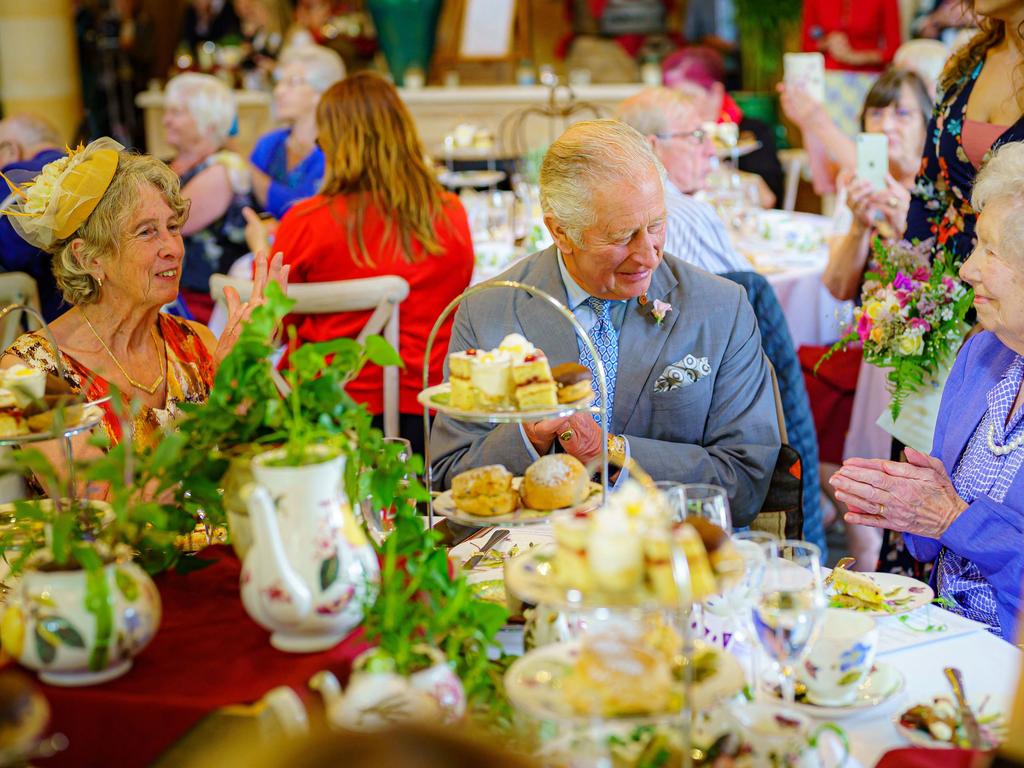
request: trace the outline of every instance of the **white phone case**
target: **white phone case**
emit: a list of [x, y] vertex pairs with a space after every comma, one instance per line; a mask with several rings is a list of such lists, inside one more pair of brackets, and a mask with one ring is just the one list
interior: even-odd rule
[[857, 177], [871, 183], [873, 189], [877, 191], [885, 189], [886, 185], [885, 179], [888, 171], [888, 139], [885, 134], [875, 133], [859, 133], [856, 142]]
[[825, 104], [825, 69], [824, 56], [818, 52], [809, 52], [805, 53], [784, 53], [784, 80], [787, 86], [799, 86], [820, 103]]

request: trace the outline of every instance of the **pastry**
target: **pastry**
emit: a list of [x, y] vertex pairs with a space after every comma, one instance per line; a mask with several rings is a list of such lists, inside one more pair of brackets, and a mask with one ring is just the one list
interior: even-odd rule
[[555, 575], [559, 582], [566, 586], [585, 591], [591, 588], [592, 580], [588, 556], [588, 547], [591, 525], [589, 512], [576, 512], [554, 516], [552, 523], [552, 532], [555, 540], [556, 552], [554, 563]]
[[589, 565], [594, 583], [600, 588], [613, 592], [622, 593], [639, 588], [643, 583], [644, 563], [642, 542], [634, 525], [621, 509], [614, 506], [607, 506], [596, 511], [593, 517], [587, 550]]
[[0, 372], [2, 386], [13, 394], [19, 406], [25, 408], [35, 401], [42, 399], [46, 393], [47, 387], [47, 375], [44, 371], [15, 362], [11, 367]]
[[10, 437], [28, 434], [29, 430], [27, 420], [13, 393], [6, 389], [0, 389], [0, 437]]
[[701, 537], [696, 528], [686, 521], [675, 525], [672, 534], [676, 546], [680, 547], [686, 557], [689, 573], [691, 589], [691, 599], [695, 601], [702, 600], [716, 593], [718, 589], [707, 551]]
[[528, 467], [524, 475], [521, 490], [524, 505], [530, 509], [549, 510], [571, 507], [584, 501], [589, 495], [590, 489], [589, 478], [583, 464], [573, 456], [568, 454], [550, 454], [542, 457]]
[[463, 410], [473, 410], [476, 405], [476, 396], [471, 381], [471, 372], [473, 363], [477, 355], [477, 350], [469, 349], [462, 352], [451, 353], [448, 358], [450, 374], [451, 393], [449, 402], [451, 406]]
[[700, 537], [706, 551], [710, 566], [719, 584], [719, 593], [733, 582], [741, 578], [745, 567], [742, 556], [738, 551], [728, 533], [720, 527], [702, 518], [694, 517], [687, 517], [686, 522], [695, 528]]
[[518, 408], [522, 410], [552, 408], [557, 405], [557, 391], [546, 356], [542, 351], [535, 349], [525, 355], [513, 358], [512, 375], [515, 386], [515, 397]]
[[515, 396], [517, 407], [521, 410], [538, 410], [548, 408], [554, 408], [558, 403], [554, 381], [546, 382], [532, 382], [523, 384], [516, 387]]
[[592, 374], [590, 370], [581, 364], [573, 362], [567, 362], [554, 367], [551, 372], [557, 386], [558, 402], [563, 403], [576, 402], [585, 398], [592, 394]]
[[513, 333], [506, 336], [499, 345], [498, 350], [507, 354], [512, 358], [514, 362], [520, 362], [525, 357], [537, 351], [535, 346], [524, 337], [517, 333]]
[[[84, 407], [80, 402], [68, 403], [67, 398], [61, 397], [57, 403], [46, 403], [51, 406], [49, 410], [29, 415], [27, 419], [28, 428], [32, 432], [38, 433], [52, 431], [57, 425], [57, 418], [59, 413], [61, 420], [59, 425], [63, 428], [69, 428], [79, 425], [84, 415]], [[45, 401], [51, 401], [56, 396], [46, 396]], [[27, 409], [25, 413], [31, 413], [31, 409]]]
[[663, 655], [647, 647], [640, 638], [605, 633], [586, 637], [582, 640], [578, 658], [563, 683], [564, 697], [569, 704], [578, 714], [611, 717], [661, 713], [668, 709], [672, 698], [672, 675], [670, 663]]
[[844, 568], [836, 568], [832, 570], [830, 578], [833, 588], [837, 594], [847, 596], [858, 601], [868, 608], [886, 611], [890, 609], [886, 601], [885, 594], [869, 576]]
[[476, 392], [479, 404], [486, 408], [507, 409], [513, 405], [513, 384], [511, 372], [512, 360], [510, 354], [497, 350], [477, 354], [471, 369], [471, 383]]
[[519, 507], [519, 497], [512, 487], [512, 474], [502, 465], [490, 465], [469, 470], [454, 477], [452, 483], [452, 496], [455, 506], [461, 511], [467, 514], [486, 517], [512, 513]]

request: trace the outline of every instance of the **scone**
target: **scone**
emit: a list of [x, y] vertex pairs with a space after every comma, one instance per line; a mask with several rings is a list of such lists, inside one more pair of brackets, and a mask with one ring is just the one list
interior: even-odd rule
[[469, 470], [454, 477], [452, 483], [452, 495], [455, 506], [464, 513], [477, 516], [490, 517], [514, 512], [519, 507], [519, 496], [512, 488], [512, 474], [502, 465], [490, 465]]
[[592, 394], [592, 374], [590, 370], [581, 364], [573, 362], [567, 362], [554, 367], [551, 372], [557, 386], [559, 403], [569, 403], [576, 402], [585, 398]]
[[583, 638], [578, 659], [562, 685], [567, 702], [578, 714], [611, 717], [662, 713], [668, 709], [672, 695], [672, 676], [670, 664], [663, 656], [647, 648], [635, 638], [620, 637], [610, 634], [601, 634]]
[[526, 469], [521, 489], [524, 505], [530, 509], [547, 510], [566, 508], [580, 503], [586, 499], [589, 494], [589, 478], [582, 463], [572, 455], [566, 454], [544, 455]]

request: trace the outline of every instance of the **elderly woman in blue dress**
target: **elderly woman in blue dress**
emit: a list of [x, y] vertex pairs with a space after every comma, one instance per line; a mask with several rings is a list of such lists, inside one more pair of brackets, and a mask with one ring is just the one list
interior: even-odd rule
[[938, 594], [954, 603], [953, 611], [987, 624], [993, 632], [1013, 641], [1024, 576], [1024, 393], [1024, 179], [1024, 143], [1010, 143], [995, 150], [974, 183], [971, 206], [979, 213], [976, 246], [959, 274], [974, 287], [977, 316], [983, 330], [963, 345], [944, 389], [931, 456], [906, 448], [908, 463], [850, 458], [831, 479], [837, 496], [851, 508], [846, 521], [902, 531], [911, 554], [920, 561], [934, 561], [933, 581]]

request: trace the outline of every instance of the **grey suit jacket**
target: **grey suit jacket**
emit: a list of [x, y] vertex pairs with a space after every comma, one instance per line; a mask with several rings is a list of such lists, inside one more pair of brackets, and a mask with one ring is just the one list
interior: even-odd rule
[[[627, 436], [632, 458], [656, 480], [715, 483], [724, 487], [729, 494], [735, 526], [747, 525], [760, 511], [779, 450], [780, 438], [769, 369], [761, 347], [755, 315], [741, 287], [667, 255], [652, 277], [646, 306], [630, 300], [619, 336], [619, 363], [610, 432]], [[449, 350], [496, 347], [507, 333], [518, 332], [544, 350], [552, 364], [580, 360], [574, 328], [545, 301], [518, 290], [496, 289], [469, 297], [457, 310]], [[533, 462], [517, 424], [490, 426], [463, 423], [439, 414], [430, 433], [435, 485], [449, 487], [453, 476], [472, 467], [500, 463], [519, 475]], [[564, 302], [566, 298], [554, 246], [530, 256], [495, 279], [513, 280], [538, 287]], [[666, 367], [690, 354], [707, 358], [712, 372], [690, 385], [656, 393], [655, 382]], [[660, 327], [651, 315], [655, 298], [673, 305]]]

